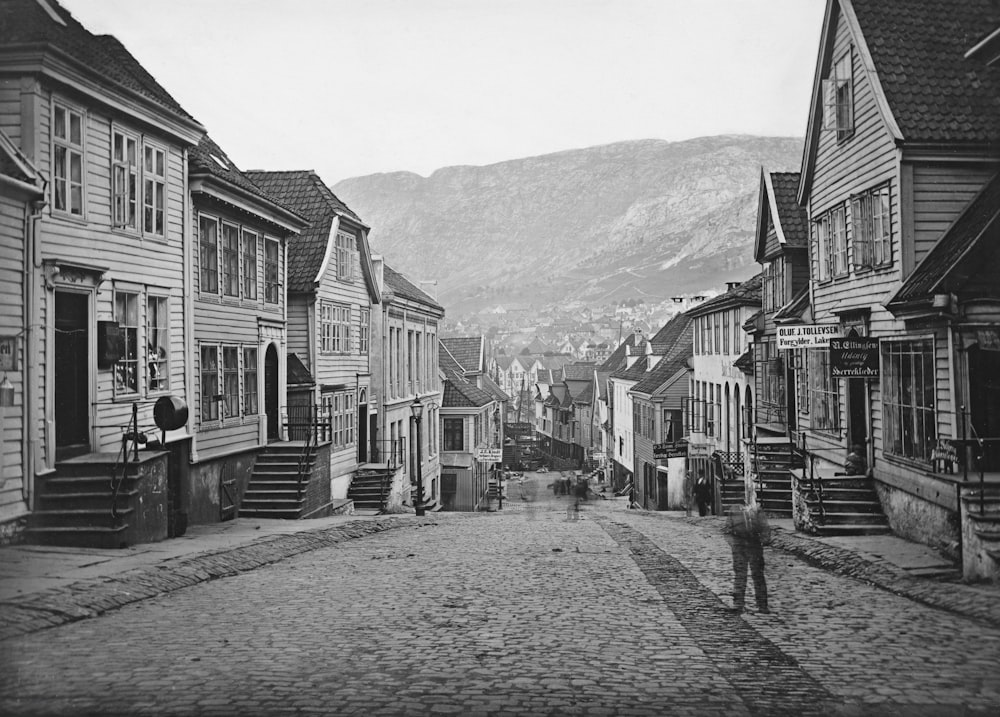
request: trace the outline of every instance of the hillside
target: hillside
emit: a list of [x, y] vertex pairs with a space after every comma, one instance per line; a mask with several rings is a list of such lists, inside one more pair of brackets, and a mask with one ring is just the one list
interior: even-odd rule
[[718, 136], [673, 143], [660, 140], [631, 141], [477, 166], [458, 166], [439, 169], [427, 178], [408, 172], [377, 174], [343, 180], [332, 189], [371, 226], [372, 249], [413, 280], [437, 280], [438, 297], [453, 316], [493, 304], [541, 307], [556, 301], [578, 301], [591, 306], [636, 297], [656, 302], [683, 292], [720, 288], [726, 280], [743, 280], [757, 271], [751, 255], [761, 165], [771, 171], [796, 171], [801, 158], [802, 139], [741, 136]]

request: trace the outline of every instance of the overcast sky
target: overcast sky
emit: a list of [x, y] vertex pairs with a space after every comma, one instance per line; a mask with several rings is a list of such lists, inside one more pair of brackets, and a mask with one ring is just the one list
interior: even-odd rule
[[729, 133], [786, 136], [803, 136], [825, 0], [59, 0], [91, 33], [115, 35], [243, 169], [316, 169], [328, 184], [353, 176], [403, 169], [427, 175], [437, 168], [460, 164], [477, 165], [630, 139], [657, 138], [672, 141]]

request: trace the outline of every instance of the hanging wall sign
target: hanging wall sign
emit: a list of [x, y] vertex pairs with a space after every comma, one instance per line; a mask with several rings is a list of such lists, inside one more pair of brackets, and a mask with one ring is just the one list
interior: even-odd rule
[[876, 378], [880, 376], [879, 363], [879, 339], [868, 337], [853, 337], [847, 338], [833, 339], [829, 340], [831, 376], [835, 378]]
[[808, 325], [777, 326], [777, 349], [812, 348], [828, 348], [830, 339], [843, 337], [843, 328], [838, 324], [812, 324]]
[[0, 336], [0, 370], [5, 371], [12, 371], [17, 370], [17, 336]]

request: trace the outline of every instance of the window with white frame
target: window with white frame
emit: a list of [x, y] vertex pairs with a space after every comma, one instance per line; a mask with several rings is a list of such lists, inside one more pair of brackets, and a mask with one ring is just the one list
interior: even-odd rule
[[219, 405], [217, 400], [219, 379], [218, 346], [202, 346], [200, 353], [200, 388], [201, 422], [214, 421], [219, 419]]
[[249, 300], [257, 300], [257, 265], [258, 235], [252, 231], [243, 228], [242, 236], [243, 250], [243, 298]]
[[165, 207], [166, 179], [166, 159], [164, 150], [144, 143], [143, 150], [143, 233], [164, 237], [165, 227], [164, 221]]
[[53, 144], [53, 189], [52, 202], [55, 210], [73, 215], [84, 216], [84, 116], [81, 112], [60, 104], [55, 104], [53, 108], [52, 136]]
[[848, 271], [848, 261], [846, 223], [846, 212], [844, 204], [840, 204], [821, 216], [816, 224], [817, 236], [817, 253], [819, 264], [820, 281], [845, 275]]
[[720, 339], [721, 323], [721, 319], [719, 315], [713, 313], [712, 317], [714, 341], [713, 348], [713, 353], [717, 354], [722, 353], [722, 347]]
[[722, 314], [722, 328], [723, 354], [730, 354], [730, 339], [731, 335], [730, 330], [730, 316], [731, 312], [727, 311]]
[[138, 139], [134, 136], [117, 129], [112, 131], [112, 187], [113, 221], [116, 228], [137, 230], [137, 210], [139, 186]]
[[856, 268], [870, 268], [891, 265], [891, 243], [890, 194], [888, 186], [882, 186], [852, 197], [851, 202], [852, 212], [851, 225], [853, 257], [853, 263]]
[[222, 350], [222, 365], [224, 418], [240, 416], [239, 391], [239, 379], [240, 375], [239, 358], [239, 347], [223, 345]]
[[370, 350], [370, 309], [362, 308], [359, 312], [359, 353], [366, 356]]
[[934, 343], [932, 339], [913, 341], [882, 341], [882, 391], [884, 435], [883, 440], [883, 449], [886, 454], [914, 460], [927, 461], [931, 460], [931, 453], [936, 444], [935, 377]]
[[169, 348], [169, 307], [168, 298], [163, 296], [147, 296], [146, 332], [147, 356], [147, 392], [152, 393], [169, 390], [168, 362]]
[[331, 435], [332, 449], [336, 451], [348, 448], [355, 444], [355, 425], [356, 421], [355, 396], [354, 391], [343, 391], [323, 396], [329, 413], [331, 424]]
[[354, 281], [354, 267], [356, 251], [356, 238], [347, 232], [338, 231], [335, 238], [336, 250], [337, 278], [344, 281]]
[[811, 427], [816, 430], [829, 431], [839, 430], [840, 426], [839, 397], [839, 381], [831, 377], [829, 353], [829, 349], [814, 348], [807, 351], [809, 363], [808, 371], [810, 403]]
[[442, 450], [447, 451], [464, 451], [464, 419], [460, 418], [449, 418], [447, 417], [443, 419], [443, 445]]
[[264, 256], [264, 289], [265, 293], [264, 297], [265, 303], [279, 303], [279, 289], [280, 285], [279, 278], [279, 242], [271, 239], [265, 239], [264, 247], [265, 251]]
[[332, 305], [332, 325], [333, 329], [332, 342], [333, 347], [332, 350], [336, 353], [349, 353], [351, 349], [351, 310], [350, 306], [338, 305]]
[[200, 268], [200, 291], [204, 293], [218, 293], [219, 254], [218, 231], [218, 219], [208, 216], [201, 216], [199, 220]]
[[246, 347], [243, 351], [243, 415], [256, 415], [258, 411], [258, 349]]
[[330, 303], [322, 302], [320, 309], [320, 351], [329, 353], [333, 351], [333, 334], [332, 313], [333, 307]]
[[853, 97], [853, 78], [852, 53], [850, 49], [832, 65], [827, 79], [823, 80], [822, 87], [824, 106], [824, 129], [836, 131], [838, 141], [849, 138], [853, 133], [854, 128]]
[[234, 297], [239, 297], [239, 228], [234, 225], [222, 222], [222, 292], [225, 296]]
[[119, 329], [123, 338], [123, 352], [121, 357], [115, 365], [115, 396], [137, 394], [139, 390], [139, 353], [138, 349], [139, 331], [139, 294], [115, 290], [115, 319], [119, 325]]

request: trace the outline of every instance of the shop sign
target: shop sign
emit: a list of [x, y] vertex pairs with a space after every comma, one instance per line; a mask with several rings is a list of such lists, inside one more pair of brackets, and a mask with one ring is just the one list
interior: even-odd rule
[[829, 343], [830, 355], [831, 376], [835, 378], [876, 378], [880, 376], [879, 361], [879, 339], [868, 337], [850, 337], [852, 338], [831, 339]]
[[5, 371], [12, 371], [17, 370], [17, 364], [16, 360], [17, 336], [0, 336], [0, 370]]
[[662, 443], [653, 445], [653, 455], [655, 459], [662, 459], [684, 457], [687, 455], [687, 444], [669, 443]]
[[843, 328], [838, 324], [812, 324], [808, 325], [777, 326], [777, 349], [812, 348], [829, 348], [830, 338], [843, 338]]
[[476, 453], [476, 457], [478, 461], [486, 463], [493, 463], [502, 461], [502, 449], [496, 448], [479, 448]]

